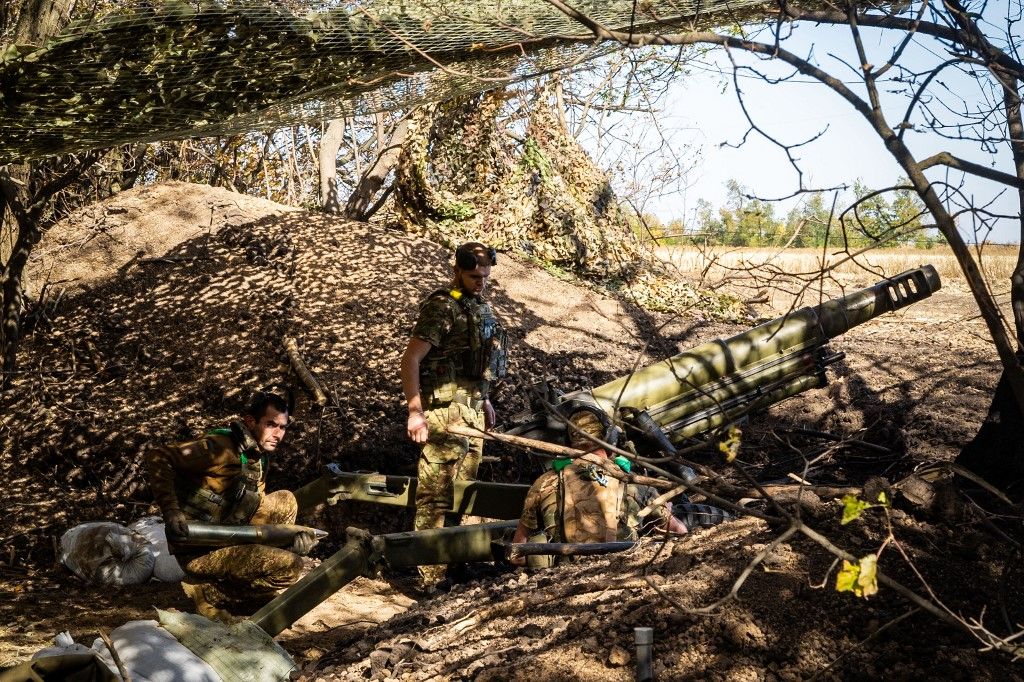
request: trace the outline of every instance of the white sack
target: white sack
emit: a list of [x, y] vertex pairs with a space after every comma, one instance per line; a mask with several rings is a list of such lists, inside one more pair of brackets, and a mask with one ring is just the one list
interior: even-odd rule
[[152, 577], [156, 559], [145, 537], [119, 524], [111, 522], [92, 522], [73, 527], [61, 537], [61, 561], [75, 574], [90, 584], [127, 585], [144, 583]]
[[[154, 620], [131, 621], [110, 632], [110, 638], [132, 682], [222, 682], [222, 678], [204, 661], [193, 653]], [[103, 661], [116, 671], [116, 666], [102, 639], [97, 639], [92, 646]]]
[[164, 582], [179, 582], [184, 579], [185, 574], [175, 557], [169, 552], [164, 523], [159, 516], [146, 516], [128, 525], [130, 529], [146, 537], [150, 544], [150, 550], [155, 556], [155, 564], [152, 576], [157, 580]]

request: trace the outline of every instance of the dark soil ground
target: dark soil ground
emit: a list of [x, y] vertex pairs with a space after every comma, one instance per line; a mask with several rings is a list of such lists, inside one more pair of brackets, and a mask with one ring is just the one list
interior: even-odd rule
[[[7, 487], [0, 505], [0, 665], [25, 659], [64, 629], [85, 643], [131, 619], [151, 617], [152, 606], [189, 608], [177, 585], [152, 584], [117, 590], [83, 585], [56, 563], [56, 544], [64, 530], [87, 520], [129, 521], [154, 511], [140, 465], [142, 451], [154, 443], [191, 437], [232, 417], [253, 388], [289, 380], [281, 337], [298, 338], [303, 357], [331, 393], [333, 405], [321, 411], [301, 397], [294, 429], [272, 467], [271, 488], [299, 486], [333, 460], [351, 469], [412, 474], [416, 450], [406, 441], [397, 366], [420, 297], [446, 282], [446, 250], [406, 234], [302, 212], [207, 187], [174, 184], [131, 191], [52, 230], [38, 249], [30, 329], [13, 386], [0, 397], [0, 468]], [[473, 568], [451, 592], [425, 600], [411, 592], [409, 572], [356, 581], [279, 638], [301, 664], [303, 679], [631, 679], [634, 626], [655, 629], [655, 671], [660, 679], [1023, 679], [1024, 669], [885, 588], [868, 600], [836, 592], [833, 556], [798, 535], [776, 546], [731, 600], [706, 616], [692, 612], [726, 596], [740, 573], [782, 530], [746, 518], [674, 539], [649, 538], [629, 553], [582, 560], [558, 569], [530, 572], [500, 567]], [[832, 384], [781, 404], [746, 425], [738, 461], [761, 480], [780, 481], [795, 473], [815, 484], [860, 486], [873, 475], [895, 482], [928, 463], [951, 461], [985, 415], [998, 374], [996, 357], [963, 285], [953, 280], [931, 299], [852, 330], [831, 344], [847, 358], [831, 368]], [[512, 378], [498, 389], [495, 405], [505, 417], [526, 408], [525, 386], [549, 375], [565, 390], [594, 385], [700, 342], [739, 331], [746, 326], [650, 313], [503, 257], [494, 271], [491, 299], [513, 335]], [[881, 555], [880, 569], [967, 619], [981, 618], [994, 633], [1010, 634], [1024, 622], [1018, 552], [975, 513], [940, 519], [898, 502], [890, 515], [894, 536]], [[857, 557], [878, 550], [887, 536], [885, 517], [878, 509], [843, 527], [838, 500], [804, 493], [804, 521]], [[309, 560], [311, 566], [335, 549], [349, 524], [384, 533], [410, 527], [412, 515], [337, 506], [304, 520], [333, 532]], [[491, 448], [480, 478], [529, 483], [541, 464], [515, 451]], [[1019, 521], [995, 520], [1019, 541]], [[749, 321], [779, 313], [764, 306]]]

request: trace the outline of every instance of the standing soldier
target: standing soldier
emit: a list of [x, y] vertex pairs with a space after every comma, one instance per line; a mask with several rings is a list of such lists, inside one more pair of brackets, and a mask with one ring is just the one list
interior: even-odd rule
[[[507, 374], [506, 334], [482, 296], [496, 259], [496, 251], [478, 242], [462, 244], [455, 252], [454, 277], [451, 287], [434, 291], [423, 303], [401, 362], [401, 379], [408, 410], [407, 433], [420, 446], [414, 530], [439, 528], [445, 525], [445, 513], [452, 507], [454, 480], [475, 480], [482, 454], [483, 439], [457, 436], [447, 433], [447, 426], [459, 424], [480, 429], [491, 428], [495, 422], [495, 411], [489, 399], [490, 382]], [[420, 570], [422, 588], [432, 591], [444, 576], [445, 566], [424, 566]], [[457, 525], [457, 518], [449, 518], [449, 525]]]
[[194, 547], [189, 545], [189, 522], [237, 525], [254, 524], [294, 524], [299, 506], [293, 493], [284, 489], [266, 495], [265, 484], [270, 455], [284, 438], [291, 412], [289, 401], [274, 393], [258, 391], [239, 420], [227, 427], [213, 430], [198, 440], [168, 445], [148, 451], [145, 457], [151, 489], [163, 515], [170, 548], [187, 574], [182, 589], [195, 601], [197, 612], [209, 618], [232, 620], [238, 611], [254, 611], [296, 581], [303, 565], [299, 555], [307, 553], [316, 541], [310, 533], [297, 533], [290, 550], [255, 544], [227, 546], [211, 551], [209, 547]]

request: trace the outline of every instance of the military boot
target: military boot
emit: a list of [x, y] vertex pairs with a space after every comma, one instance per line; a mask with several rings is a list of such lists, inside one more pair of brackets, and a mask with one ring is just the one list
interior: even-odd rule
[[186, 595], [192, 599], [195, 604], [196, 613], [212, 620], [216, 620], [226, 624], [230, 624], [240, 621], [242, 617], [234, 615], [228, 611], [217, 606], [218, 600], [215, 595], [219, 592], [212, 585], [205, 583], [190, 583], [182, 582], [182, 588]]

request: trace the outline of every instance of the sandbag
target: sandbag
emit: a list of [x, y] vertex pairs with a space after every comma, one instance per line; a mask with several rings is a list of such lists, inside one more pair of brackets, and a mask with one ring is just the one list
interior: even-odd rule
[[61, 539], [61, 562], [75, 574], [89, 583], [111, 585], [131, 585], [146, 582], [152, 577], [156, 559], [148, 540], [143, 536], [119, 524], [111, 522], [92, 522], [79, 525], [66, 532]]
[[264, 631], [248, 618], [229, 625], [207, 619], [201, 615], [157, 609], [160, 625], [174, 635], [176, 639], [212, 666], [224, 682], [282, 682], [289, 679], [295, 664], [287, 652]]
[[[109, 636], [127, 674], [135, 682], [224, 682], [217, 672], [201, 658], [191, 651], [154, 620], [129, 622], [113, 630]], [[55, 639], [55, 645], [38, 651], [32, 658], [32, 662], [41, 662], [33, 668], [25, 667], [14, 680], [65, 680], [61, 675], [69, 671], [85, 682], [113, 680], [122, 680], [109, 649], [101, 638], [96, 638], [91, 648], [75, 643], [68, 632], [61, 632]]]
[[152, 577], [161, 582], [179, 582], [184, 579], [185, 574], [176, 558], [169, 552], [164, 523], [159, 516], [146, 516], [130, 524], [128, 528], [146, 537], [150, 544], [150, 549], [155, 556], [155, 563]]
[[[182, 644], [169, 632], [163, 628], [154, 620], [129, 621], [110, 632], [110, 638], [127, 673], [134, 682], [223, 682], [221, 678], [212, 667]], [[116, 668], [109, 651], [101, 639], [97, 639], [92, 646], [103, 661], [112, 667]]]
[[87, 653], [73, 653], [49, 655], [7, 668], [0, 670], [0, 682], [121, 682], [121, 678], [110, 671], [93, 651]]

